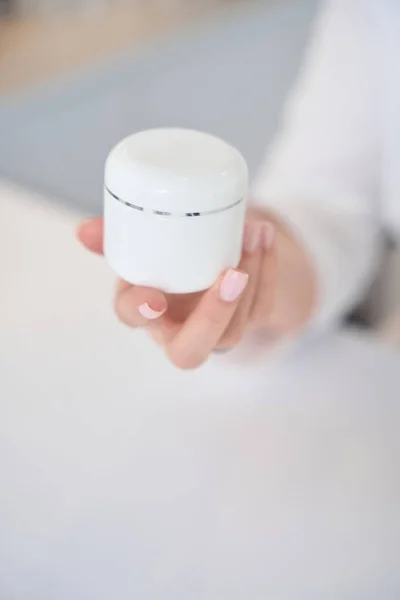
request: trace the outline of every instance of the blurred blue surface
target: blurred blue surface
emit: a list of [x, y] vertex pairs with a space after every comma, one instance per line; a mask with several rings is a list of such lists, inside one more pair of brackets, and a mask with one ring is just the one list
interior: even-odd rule
[[275, 4], [256, 2], [230, 16], [161, 41], [103, 63], [29, 92], [7, 97], [0, 103], [0, 176], [16, 181], [91, 214], [101, 212], [103, 165], [109, 150], [119, 139], [137, 130], [160, 126], [177, 126], [198, 128], [221, 136], [239, 147], [248, 160], [253, 174], [278, 125], [282, 106], [298, 70], [318, 0], [282, 0]]

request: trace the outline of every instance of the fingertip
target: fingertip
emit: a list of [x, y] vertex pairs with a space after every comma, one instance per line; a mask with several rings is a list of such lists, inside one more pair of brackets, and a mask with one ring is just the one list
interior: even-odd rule
[[126, 324], [132, 327], [144, 325], [148, 322], [157, 322], [166, 312], [168, 308], [167, 300], [163, 293], [157, 290], [149, 288], [131, 287], [117, 295], [115, 307], [119, 319]]
[[76, 234], [79, 241], [90, 251], [99, 254], [103, 253], [103, 218], [98, 218], [96, 219], [91, 219], [81, 222], [77, 227]]
[[140, 314], [149, 321], [156, 320], [165, 314], [168, 309], [168, 303], [166, 297], [161, 291], [154, 289], [138, 288], [135, 292], [131, 292], [135, 295], [135, 303]]
[[154, 321], [160, 318], [166, 312], [167, 308], [165, 307], [161, 309], [159, 308], [154, 308], [155, 304], [151, 305], [149, 302], [145, 302], [138, 306], [138, 310], [142, 317], [150, 321]]
[[100, 218], [87, 219], [80, 222], [77, 227], [77, 232], [78, 236], [98, 235], [102, 233], [103, 229], [103, 218], [99, 217]]
[[249, 279], [249, 274], [239, 269], [230, 269], [225, 273], [219, 286], [219, 295], [222, 300], [227, 303], [233, 303], [239, 300], [248, 285]]

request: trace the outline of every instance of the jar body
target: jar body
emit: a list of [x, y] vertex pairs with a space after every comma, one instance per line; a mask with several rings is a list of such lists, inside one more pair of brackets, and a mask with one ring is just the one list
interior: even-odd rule
[[115, 198], [105, 189], [105, 232], [104, 245], [105, 257], [118, 276], [134, 285], [157, 288], [166, 293], [179, 294], [198, 292], [208, 289], [225, 269], [238, 267], [241, 258], [246, 204], [246, 200], [232, 202], [232, 207], [197, 216], [161, 215], [128, 206]]

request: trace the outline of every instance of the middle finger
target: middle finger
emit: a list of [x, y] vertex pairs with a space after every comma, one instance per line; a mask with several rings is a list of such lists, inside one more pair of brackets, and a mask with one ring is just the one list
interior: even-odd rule
[[233, 348], [240, 343], [245, 334], [249, 324], [260, 284], [260, 274], [264, 259], [264, 253], [270, 248], [273, 241], [274, 231], [273, 225], [265, 221], [248, 221], [246, 224], [242, 261], [240, 267], [244, 271], [250, 274], [250, 279], [249, 284], [234, 317], [233, 318], [218, 345], [218, 350], [225, 350]]
[[229, 269], [202, 298], [197, 307], [167, 346], [167, 353], [174, 364], [183, 369], [192, 369], [201, 365], [213, 351], [235, 313], [241, 297], [248, 283], [249, 277], [247, 273], [237, 269]]

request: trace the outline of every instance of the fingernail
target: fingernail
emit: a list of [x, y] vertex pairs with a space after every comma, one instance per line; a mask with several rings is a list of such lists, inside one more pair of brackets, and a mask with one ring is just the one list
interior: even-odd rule
[[157, 311], [151, 308], [149, 304], [148, 303], [144, 303], [137, 308], [139, 312], [145, 319], [150, 320], [155, 320], [162, 316], [165, 312], [165, 310], [161, 311]]
[[235, 302], [241, 295], [245, 289], [247, 285], [249, 278], [249, 274], [233, 269], [228, 270], [223, 279], [220, 288], [220, 296], [223, 301], [228, 302]]
[[272, 246], [274, 242], [275, 238], [275, 229], [274, 225], [268, 222], [267, 222], [262, 225], [262, 242], [265, 250], [269, 250]]
[[261, 228], [259, 222], [248, 222], [245, 228], [244, 239], [244, 243], [243, 245], [245, 252], [251, 254], [255, 253], [258, 249], [261, 243]]

